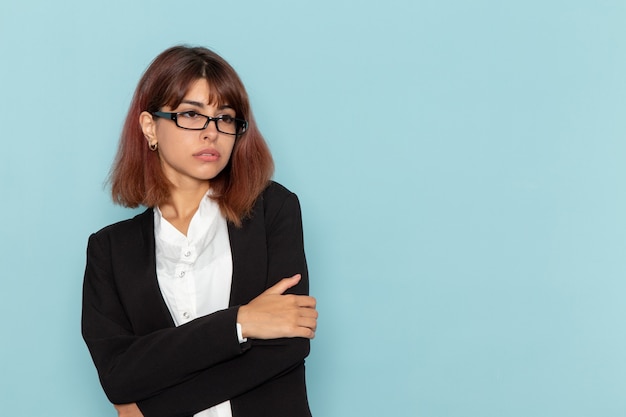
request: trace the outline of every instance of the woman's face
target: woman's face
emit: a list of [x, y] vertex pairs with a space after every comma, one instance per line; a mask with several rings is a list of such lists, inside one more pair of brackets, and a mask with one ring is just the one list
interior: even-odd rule
[[[186, 130], [178, 127], [172, 119], [154, 117], [147, 112], [143, 112], [140, 119], [144, 133], [149, 144], [157, 144], [162, 168], [167, 178], [176, 186], [180, 187], [207, 186], [207, 181], [214, 178], [222, 171], [229, 161], [235, 142], [236, 136], [223, 133], [217, 131], [215, 121], [211, 121], [204, 130]], [[180, 112], [193, 111], [207, 116], [214, 117], [225, 115], [236, 117], [236, 111], [226, 105], [218, 107], [209, 103], [209, 95], [210, 87], [206, 79], [198, 79], [191, 86], [180, 104], [175, 108], [163, 107], [162, 112]]]

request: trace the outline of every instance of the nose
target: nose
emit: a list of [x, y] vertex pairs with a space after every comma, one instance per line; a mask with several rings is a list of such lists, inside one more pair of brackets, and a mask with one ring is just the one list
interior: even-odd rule
[[219, 133], [217, 129], [217, 120], [215, 119], [211, 119], [213, 120], [209, 120], [209, 122], [207, 126], [204, 130], [200, 131], [202, 132], [202, 138], [203, 140], [207, 139], [212, 141], [216, 139], [217, 138]]

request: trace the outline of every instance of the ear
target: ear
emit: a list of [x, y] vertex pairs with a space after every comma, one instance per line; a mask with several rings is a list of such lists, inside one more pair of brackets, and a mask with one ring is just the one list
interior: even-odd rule
[[144, 135], [149, 145], [157, 144], [156, 128], [156, 124], [154, 119], [152, 115], [146, 111], [143, 111], [139, 117], [139, 122], [141, 126]]

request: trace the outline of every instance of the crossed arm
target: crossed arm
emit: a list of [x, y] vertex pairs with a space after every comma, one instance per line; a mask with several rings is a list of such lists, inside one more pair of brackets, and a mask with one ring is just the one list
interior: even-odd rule
[[[249, 303], [239, 308], [238, 321], [242, 327], [243, 337], [261, 340], [267, 340], [296, 337], [309, 339], [314, 338], [318, 313], [315, 309], [315, 298], [307, 296], [284, 294], [286, 290], [297, 284], [301, 278], [300, 274], [282, 280]], [[218, 383], [223, 386], [241, 387], [241, 382], [246, 382], [249, 388], [262, 382], [269, 373], [278, 371], [284, 359], [270, 356], [263, 349], [272, 350], [279, 346], [283, 355], [288, 353], [285, 345], [278, 343], [272, 343], [264, 346], [260, 343], [245, 356], [232, 360], [241, 362], [237, 367], [241, 374], [233, 367], [233, 363], [226, 363], [221, 365], [239, 378], [246, 374], [245, 378], [238, 383], [231, 384], [220, 378], [211, 378], [211, 374], [201, 375], [193, 380], [192, 384], [202, 384], [208, 388], [213, 387]], [[144, 417], [137, 403], [115, 405], [119, 417]], [[164, 395], [180, 399], [187, 391], [184, 383]], [[257, 371], [253, 376], [247, 372], [253, 367], [257, 367], [261, 360], [267, 369], [259, 379]], [[141, 405], [152, 410], [153, 405], [149, 399]], [[293, 359], [298, 360], [297, 350], [291, 349]], [[233, 391], [232, 396], [238, 394]]]

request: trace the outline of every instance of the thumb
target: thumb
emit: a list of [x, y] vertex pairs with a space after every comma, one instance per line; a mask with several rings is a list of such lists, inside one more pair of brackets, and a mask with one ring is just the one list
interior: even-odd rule
[[272, 294], [281, 295], [290, 288], [298, 284], [301, 279], [301, 274], [296, 274], [291, 277], [282, 279], [277, 283], [263, 292], [266, 294]]

